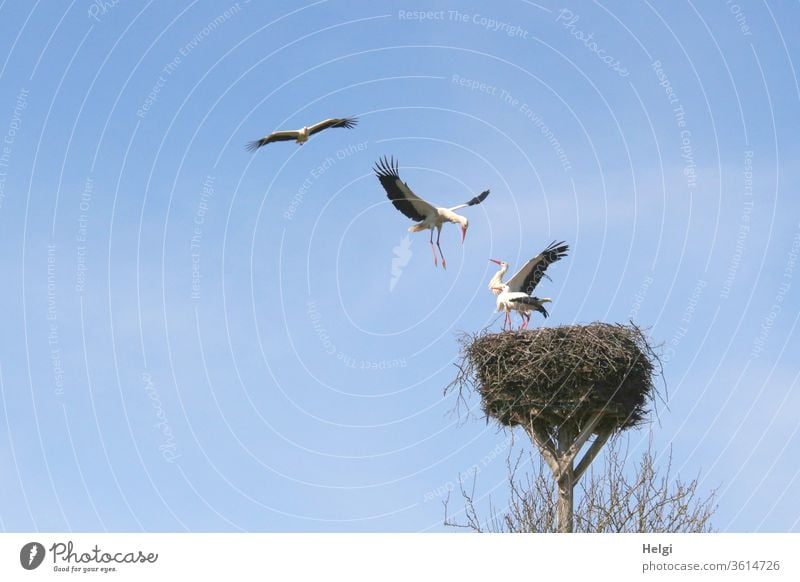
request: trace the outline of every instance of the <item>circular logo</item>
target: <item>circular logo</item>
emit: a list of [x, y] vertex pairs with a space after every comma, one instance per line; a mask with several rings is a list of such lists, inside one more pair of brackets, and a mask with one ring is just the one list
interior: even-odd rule
[[37, 542], [29, 542], [23, 546], [20, 552], [20, 562], [23, 568], [27, 570], [32, 570], [41, 565], [45, 557], [45, 549], [43, 545]]

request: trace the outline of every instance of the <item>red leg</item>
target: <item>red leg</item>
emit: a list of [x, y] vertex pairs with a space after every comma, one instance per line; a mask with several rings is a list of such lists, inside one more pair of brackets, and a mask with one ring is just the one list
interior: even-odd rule
[[434, 248], [433, 237], [433, 231], [431, 228], [430, 235], [430, 243], [433, 254], [434, 260], [434, 266], [437, 267], [438, 265], [438, 260], [436, 252], [436, 249]]
[[440, 242], [439, 241], [441, 232], [441, 228], [440, 228], [438, 229], [437, 230], [437, 239], [436, 244], [439, 250], [440, 255], [442, 260], [442, 265], [445, 270], [446, 268], [446, 261], [444, 257], [440, 246]]

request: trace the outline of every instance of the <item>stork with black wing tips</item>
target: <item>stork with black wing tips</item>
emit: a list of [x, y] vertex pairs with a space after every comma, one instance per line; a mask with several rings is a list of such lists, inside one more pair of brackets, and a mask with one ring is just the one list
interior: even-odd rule
[[446, 269], [446, 261], [443, 255], [440, 244], [440, 236], [442, 227], [445, 222], [457, 223], [462, 227], [462, 244], [465, 239], [469, 223], [467, 218], [454, 212], [462, 208], [479, 204], [484, 201], [491, 191], [486, 190], [465, 203], [449, 208], [437, 207], [417, 196], [399, 176], [397, 161], [385, 157], [376, 164], [374, 169], [379, 180], [396, 209], [418, 223], [407, 229], [411, 232], [430, 230], [430, 243], [434, 257], [434, 265], [438, 266], [438, 260], [433, 240], [433, 230], [437, 230], [436, 246], [441, 257], [442, 267]]
[[489, 259], [501, 267], [489, 282], [489, 289], [497, 296], [496, 303], [498, 312], [505, 311], [505, 318], [503, 328], [509, 330], [512, 326], [510, 311], [518, 311], [523, 321], [519, 329], [526, 329], [530, 320], [530, 312], [534, 310], [540, 312], [545, 318], [549, 315], [543, 304], [553, 301], [550, 297], [539, 298], [531, 295], [543, 277], [547, 277], [545, 272], [549, 265], [566, 256], [569, 248], [563, 241], [558, 243], [554, 242], [535, 257], [531, 259], [512, 277], [505, 284], [502, 280], [510, 265], [506, 262], [495, 259]]

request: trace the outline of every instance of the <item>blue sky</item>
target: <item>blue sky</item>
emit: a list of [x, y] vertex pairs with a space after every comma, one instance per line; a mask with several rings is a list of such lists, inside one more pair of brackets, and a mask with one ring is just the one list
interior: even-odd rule
[[[547, 325], [635, 320], [662, 348], [667, 396], [651, 426], [628, 434], [632, 452], [642, 450], [651, 429], [657, 451], [673, 450], [673, 470], [686, 478], [700, 475], [702, 489], [720, 488], [714, 524], [723, 531], [798, 531], [798, 346], [797, 256], [800, 251], [798, 42], [789, 34], [800, 18], [796, 3], [604, 3], [356, 2], [330, 1], [280, 3], [3, 3], [0, 7], [0, 140], [0, 233], [4, 247], [0, 348], [0, 528], [6, 531], [444, 531], [441, 494], [478, 463], [477, 496], [503, 506], [506, 452], [527, 449], [526, 439], [477, 418], [459, 423], [444, 387], [454, 378], [458, 334], [501, 325], [486, 285], [497, 257], [518, 266], [554, 240], [567, 240], [572, 250], [536, 292], [555, 298]], [[463, 247], [457, 227], [446, 225], [441, 238], [449, 269], [434, 269], [426, 234], [407, 235], [408, 220], [391, 206], [371, 169], [384, 154], [399, 159], [400, 174], [419, 195], [449, 207], [491, 188], [485, 204], [465, 210], [471, 225]], [[270, 132], [349, 114], [361, 118], [357, 129], [324, 131], [304, 145], [277, 143], [248, 154], [243, 144]]]

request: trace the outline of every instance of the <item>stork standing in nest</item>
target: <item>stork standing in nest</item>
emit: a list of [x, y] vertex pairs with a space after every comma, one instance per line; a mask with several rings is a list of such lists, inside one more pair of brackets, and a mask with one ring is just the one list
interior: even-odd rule
[[385, 157], [376, 164], [374, 169], [379, 180], [396, 209], [418, 223], [408, 229], [410, 233], [430, 230], [430, 243], [434, 258], [434, 265], [438, 267], [438, 260], [433, 241], [433, 230], [437, 230], [436, 246], [441, 257], [442, 267], [446, 269], [446, 262], [440, 246], [440, 235], [444, 222], [460, 224], [462, 232], [462, 244], [464, 242], [469, 224], [467, 218], [454, 212], [459, 209], [479, 204], [490, 194], [488, 189], [465, 203], [450, 208], [436, 207], [417, 196], [399, 177], [397, 163], [393, 158], [389, 159]]
[[530, 320], [530, 311], [535, 310], [540, 312], [545, 318], [549, 315], [543, 304], [552, 301], [549, 297], [539, 298], [531, 295], [541, 279], [546, 276], [545, 272], [548, 266], [566, 256], [569, 247], [563, 241], [559, 243], [554, 242], [537, 256], [531, 259], [512, 277], [504, 284], [503, 279], [510, 266], [507, 262], [495, 259], [489, 259], [501, 267], [489, 282], [489, 289], [497, 296], [496, 303], [498, 312], [505, 311], [504, 329], [510, 329], [512, 325], [510, 311], [518, 311], [523, 321], [519, 329], [526, 329]]
[[329, 128], [336, 128], [340, 127], [350, 129], [354, 127], [358, 121], [354, 116], [350, 118], [330, 118], [310, 126], [306, 126], [298, 130], [290, 130], [276, 131], [260, 139], [249, 142], [245, 147], [250, 151], [254, 151], [263, 146], [273, 142], [295, 140], [297, 144], [302, 145], [308, 140], [310, 136]]

